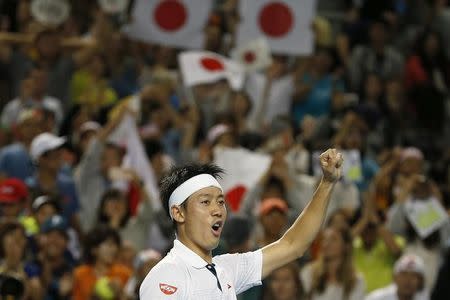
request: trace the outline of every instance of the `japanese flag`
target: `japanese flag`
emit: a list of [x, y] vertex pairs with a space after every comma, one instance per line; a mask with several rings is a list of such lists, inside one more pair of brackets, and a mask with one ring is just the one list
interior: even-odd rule
[[216, 147], [214, 150], [214, 163], [224, 169], [226, 174], [220, 182], [225, 194], [226, 200], [232, 211], [238, 211], [243, 197], [247, 191], [253, 188], [269, 168], [272, 160], [269, 155], [254, 152], [241, 148], [236, 149], [232, 148]]
[[270, 49], [267, 40], [264, 38], [258, 38], [247, 43], [236, 49], [232, 52], [231, 56], [235, 61], [240, 62], [244, 66], [246, 71], [251, 72], [261, 70], [269, 66], [272, 61]]
[[203, 32], [209, 16], [212, 1], [196, 0], [136, 0], [132, 14], [132, 22], [124, 27], [124, 32], [131, 38], [151, 43], [154, 43], [176, 47], [194, 49], [200, 49], [203, 45]]
[[313, 33], [311, 29], [311, 25], [316, 12], [316, 0], [281, 0], [277, 1], [269, 0], [247, 0], [240, 1], [239, 8], [241, 16], [245, 16], [242, 20], [238, 28], [237, 41], [238, 46], [244, 45], [250, 40], [260, 37], [266, 38], [272, 51], [276, 53], [292, 55], [303, 55], [310, 54], [313, 49]]
[[185, 86], [190, 86], [207, 83], [212, 83], [222, 79], [227, 79], [231, 87], [236, 90], [241, 89], [244, 82], [244, 68], [239, 64], [225, 57], [209, 51], [188, 51], [180, 53], [178, 57], [181, 73]]

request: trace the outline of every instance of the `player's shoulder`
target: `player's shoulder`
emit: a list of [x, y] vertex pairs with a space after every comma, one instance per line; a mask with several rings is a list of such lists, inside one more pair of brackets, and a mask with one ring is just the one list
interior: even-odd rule
[[169, 254], [156, 265], [151, 270], [147, 275], [141, 285], [140, 290], [141, 299], [158, 299], [157, 297], [168, 295], [174, 295], [178, 294], [179, 297], [185, 293], [187, 289], [188, 277], [185, 266], [173, 256]]

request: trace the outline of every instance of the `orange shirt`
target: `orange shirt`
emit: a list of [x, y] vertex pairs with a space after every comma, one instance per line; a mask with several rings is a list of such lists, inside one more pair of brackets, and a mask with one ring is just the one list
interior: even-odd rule
[[[86, 300], [91, 298], [96, 281], [99, 279], [95, 273], [93, 265], [81, 265], [75, 269], [74, 274], [73, 300]], [[117, 280], [122, 286], [122, 287], [126, 284], [132, 273], [131, 269], [123, 265], [119, 264], [113, 264], [105, 276], [112, 280]]]

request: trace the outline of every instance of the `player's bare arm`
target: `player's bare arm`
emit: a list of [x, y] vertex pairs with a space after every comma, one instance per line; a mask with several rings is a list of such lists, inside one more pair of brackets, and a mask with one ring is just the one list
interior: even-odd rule
[[323, 174], [322, 178], [310, 202], [299, 216], [294, 223], [279, 240], [267, 246], [262, 249], [263, 257], [262, 277], [264, 278], [274, 270], [302, 256], [317, 235], [323, 223], [332, 191], [335, 184], [341, 176], [343, 159], [341, 154], [335, 149], [330, 149], [320, 155], [320, 163]]

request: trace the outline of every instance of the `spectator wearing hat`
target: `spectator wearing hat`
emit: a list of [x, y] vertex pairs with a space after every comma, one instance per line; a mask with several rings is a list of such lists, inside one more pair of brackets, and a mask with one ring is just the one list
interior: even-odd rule
[[288, 218], [288, 206], [285, 200], [278, 198], [267, 198], [262, 200], [259, 210], [259, 221], [261, 225], [262, 229], [262, 235], [257, 239], [257, 243], [258, 247], [262, 247], [271, 243], [279, 239], [283, 234], [288, 227], [289, 223]]
[[424, 261], [416, 255], [407, 254], [399, 258], [395, 264], [393, 272], [394, 279], [392, 284], [380, 289], [374, 291], [367, 296], [365, 300], [426, 300], [430, 299], [428, 291], [425, 288], [424, 279]]
[[31, 208], [31, 215], [24, 217], [21, 221], [26, 230], [28, 236], [32, 236], [39, 233], [45, 221], [51, 217], [55, 215], [60, 214], [60, 209], [58, 204], [62, 201], [55, 197], [45, 195], [37, 197], [32, 203]]
[[52, 300], [61, 299], [65, 299], [69, 297], [72, 290], [73, 280], [73, 270], [75, 266], [75, 262], [68, 249], [69, 245], [69, 239], [68, 225], [65, 219], [59, 215], [53, 215], [44, 222], [41, 227], [41, 234], [39, 238], [40, 242], [37, 258], [33, 264], [34, 270], [39, 275], [45, 291], [44, 299]]
[[27, 240], [24, 227], [20, 224], [16, 222], [6, 222], [0, 226], [0, 274], [13, 277], [22, 281], [25, 287], [25, 299], [41, 300], [44, 292], [42, 285], [37, 274], [32, 266], [26, 262], [25, 257], [27, 246]]
[[22, 180], [25, 180], [33, 174], [34, 170], [33, 163], [29, 153], [32, 140], [40, 133], [43, 123], [43, 115], [41, 111], [37, 109], [31, 109], [27, 110], [23, 110], [20, 114], [17, 121], [16, 126], [14, 129], [14, 143], [3, 148], [0, 153], [0, 172], [2, 176], [18, 178]]
[[3, 221], [17, 221], [19, 217], [23, 211], [25, 207], [28, 194], [28, 189], [24, 182], [18, 179], [14, 178], [10, 178], [4, 180], [0, 182], [0, 199], [1, 215], [0, 219]]
[[162, 259], [162, 255], [158, 252], [153, 249], [147, 249], [139, 252], [135, 258], [133, 267], [134, 273], [132, 277], [128, 281], [124, 289], [126, 300], [139, 300], [139, 289], [142, 282], [150, 270]]
[[34, 196], [44, 195], [55, 196], [62, 200], [59, 204], [61, 208], [61, 213], [77, 231], [80, 227], [78, 217], [79, 205], [77, 192], [72, 178], [64, 172], [61, 172], [62, 164], [62, 148], [66, 142], [66, 138], [56, 136], [50, 133], [42, 133], [33, 140], [30, 151], [31, 156], [36, 165], [36, 170], [33, 176], [27, 179], [27, 184]]

